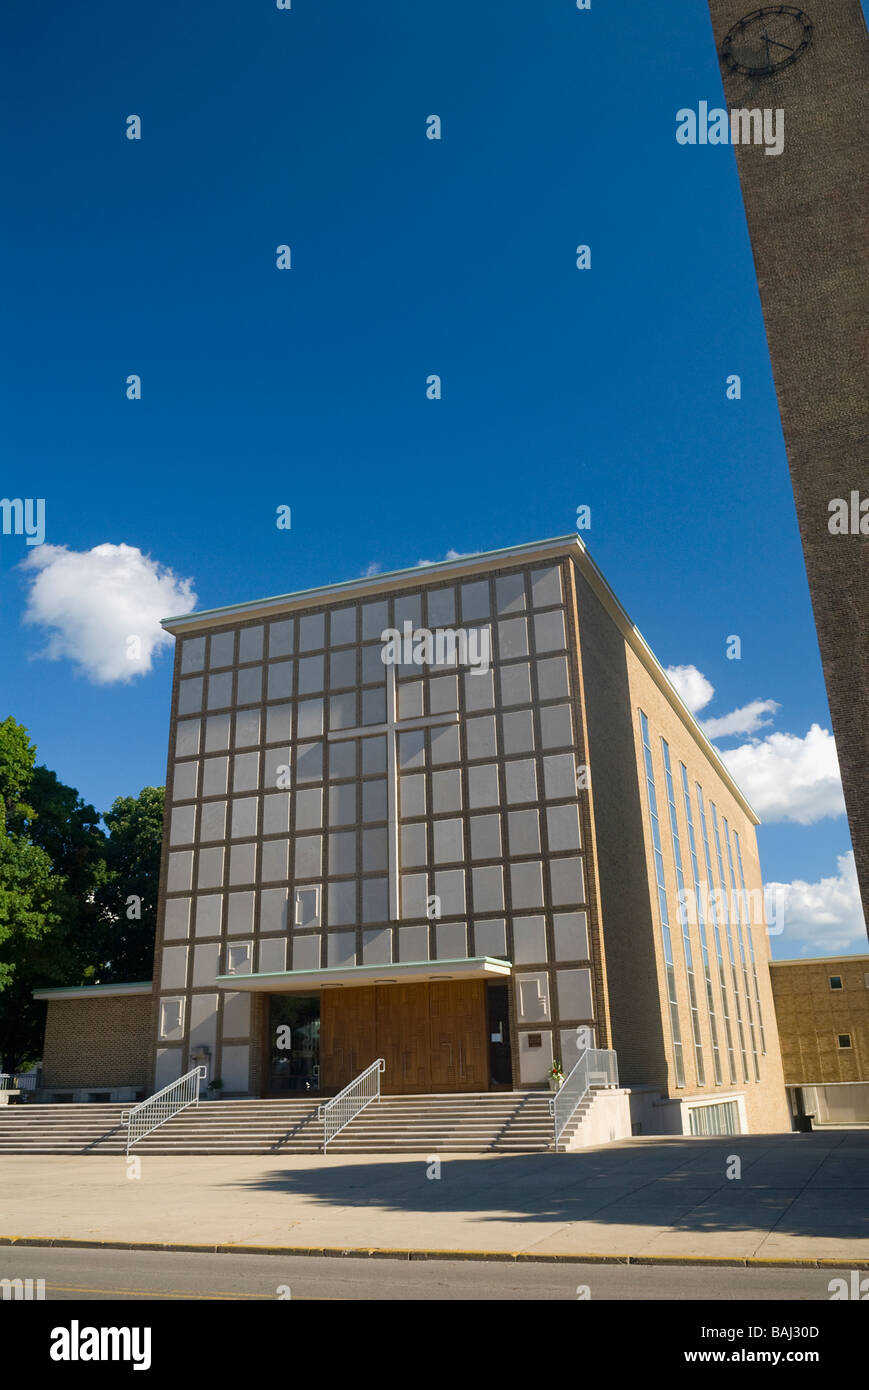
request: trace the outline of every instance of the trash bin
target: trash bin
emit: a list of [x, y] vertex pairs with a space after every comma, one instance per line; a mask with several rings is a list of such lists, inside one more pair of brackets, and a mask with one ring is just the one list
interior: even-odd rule
[[812, 1132], [813, 1128], [812, 1122], [814, 1118], [814, 1114], [804, 1114], [795, 1116], [795, 1124], [797, 1132], [808, 1133]]

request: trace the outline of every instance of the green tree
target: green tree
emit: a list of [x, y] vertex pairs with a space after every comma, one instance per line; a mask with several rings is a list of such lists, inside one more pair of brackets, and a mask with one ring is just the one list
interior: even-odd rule
[[137, 797], [118, 797], [103, 818], [109, 832], [105, 847], [106, 875], [96, 894], [104, 925], [103, 952], [104, 961], [100, 978], [105, 983], [149, 979], [152, 974], [164, 809], [164, 788], [148, 786]]
[[45, 766], [35, 766], [36, 751], [25, 728], [9, 717], [0, 726], [0, 1069], [13, 1071], [40, 1057], [46, 1006], [32, 998], [34, 988], [150, 979], [152, 969], [163, 820], [164, 789], [146, 786], [137, 797], [119, 797], [104, 817], [105, 831], [98, 812]]
[[[55, 872], [49, 853], [30, 838], [27, 828], [35, 819], [35, 809], [23, 800], [32, 788], [36, 750], [24, 727], [9, 717], [0, 724], [0, 1070], [15, 1070], [33, 1055], [33, 1026], [38, 1023], [39, 1009], [29, 997], [27, 962], [43, 954], [49, 934], [62, 922], [61, 900], [65, 889], [63, 876]], [[20, 1006], [22, 993], [27, 996], [23, 1016]]]

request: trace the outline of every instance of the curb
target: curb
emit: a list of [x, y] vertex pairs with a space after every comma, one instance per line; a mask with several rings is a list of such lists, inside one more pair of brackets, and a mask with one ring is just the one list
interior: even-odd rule
[[10, 1246], [181, 1253], [265, 1255], [291, 1257], [303, 1256], [446, 1261], [453, 1260], [516, 1263], [608, 1264], [671, 1267], [686, 1266], [768, 1268], [869, 1269], [869, 1259], [845, 1257], [841, 1259], [784, 1257], [780, 1258], [673, 1255], [641, 1255], [586, 1253], [557, 1254], [455, 1249], [412, 1249], [385, 1247], [291, 1246], [266, 1245], [166, 1243], [0, 1235], [0, 1248]]

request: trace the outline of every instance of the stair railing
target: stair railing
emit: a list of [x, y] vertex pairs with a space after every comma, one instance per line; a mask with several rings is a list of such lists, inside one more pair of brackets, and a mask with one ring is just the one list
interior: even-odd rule
[[385, 1070], [385, 1059], [378, 1059], [336, 1095], [317, 1108], [317, 1119], [324, 1124], [323, 1151], [325, 1155], [329, 1142], [365, 1108], [373, 1102], [380, 1100], [380, 1076]]
[[129, 1110], [122, 1112], [121, 1121], [127, 1125], [126, 1153], [136, 1143], [189, 1105], [199, 1103], [199, 1083], [206, 1078], [207, 1070], [205, 1066], [197, 1066], [180, 1078]]
[[585, 1097], [593, 1086], [618, 1086], [617, 1060], [615, 1050], [587, 1048], [582, 1053], [559, 1089], [550, 1100], [550, 1113], [553, 1122], [555, 1151], [557, 1152], [561, 1137]]

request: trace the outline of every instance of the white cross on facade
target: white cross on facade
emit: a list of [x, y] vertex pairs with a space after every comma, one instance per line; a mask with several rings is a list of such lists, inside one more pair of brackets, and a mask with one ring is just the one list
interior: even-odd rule
[[382, 723], [330, 731], [327, 738], [331, 742], [382, 735], [387, 736], [387, 794], [389, 903], [390, 921], [400, 921], [398, 742], [398, 734], [410, 731], [459, 723], [460, 717], [458, 711], [448, 713], [399, 719], [397, 708], [397, 679], [395, 663], [388, 663], [386, 667], [386, 721]]

